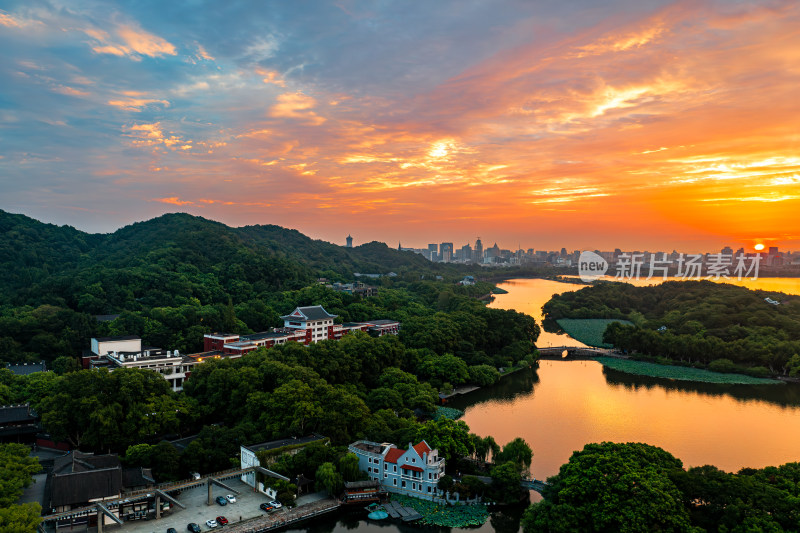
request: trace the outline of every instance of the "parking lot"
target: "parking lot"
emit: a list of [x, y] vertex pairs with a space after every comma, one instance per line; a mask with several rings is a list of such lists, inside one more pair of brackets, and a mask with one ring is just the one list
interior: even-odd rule
[[[104, 531], [108, 533], [120, 532], [125, 533], [165, 533], [170, 526], [180, 533], [186, 532], [188, 524], [192, 522], [197, 523], [203, 532], [212, 530], [206, 526], [206, 521], [221, 515], [226, 517], [229, 521], [229, 525], [213, 529], [222, 533], [231, 526], [243, 520], [259, 516], [265, 516], [265, 512], [259, 509], [259, 505], [269, 501], [267, 496], [254, 491], [251, 487], [237, 479], [228, 479], [223, 482], [241, 493], [236, 496], [236, 503], [220, 506], [215, 502], [212, 506], [207, 505], [207, 489], [205, 485], [183, 491], [176, 499], [185, 505], [186, 510], [174, 505], [170, 510], [164, 512], [160, 520], [152, 519], [126, 522], [124, 526], [108, 525], [104, 527]], [[213, 486], [212, 493], [214, 500], [218, 496], [224, 496], [230, 492], [218, 486]], [[284, 508], [273, 513], [279, 515], [285, 512]]]

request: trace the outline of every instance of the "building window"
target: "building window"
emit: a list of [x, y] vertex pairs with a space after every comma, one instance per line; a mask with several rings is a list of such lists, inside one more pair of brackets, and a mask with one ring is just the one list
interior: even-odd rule
[[431, 488], [429, 485], [427, 488], [427, 492], [430, 493], [431, 493]]
[[388, 466], [385, 462], [384, 464], [384, 469], [385, 471], [388, 470]]
[[406, 482], [404, 481], [401, 482], [401, 487], [404, 488], [406, 487]]
[[393, 485], [396, 486], [397, 486], [397, 479], [393, 479]]
[[397, 467], [398, 466], [394, 465], [394, 470], [393, 470], [396, 474], [397, 470]]

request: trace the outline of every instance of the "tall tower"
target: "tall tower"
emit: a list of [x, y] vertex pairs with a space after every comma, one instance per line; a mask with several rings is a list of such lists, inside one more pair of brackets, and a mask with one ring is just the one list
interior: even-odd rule
[[348, 236], [346, 238], [346, 246], [347, 248], [351, 248], [353, 247], [352, 245], [353, 239], [348, 233]]
[[479, 263], [483, 262], [484, 253], [482, 243], [479, 236], [475, 244], [473, 257], [475, 262]]

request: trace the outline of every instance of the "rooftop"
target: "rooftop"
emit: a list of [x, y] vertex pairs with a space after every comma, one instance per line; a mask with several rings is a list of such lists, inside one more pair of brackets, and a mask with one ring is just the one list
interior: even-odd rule
[[7, 363], [5, 367], [14, 373], [14, 374], [19, 375], [28, 375], [37, 372], [46, 372], [47, 369], [45, 361], [41, 361], [34, 363]]
[[314, 320], [331, 319], [336, 318], [337, 315], [330, 314], [321, 306], [308, 306], [304, 307], [297, 307], [291, 314], [280, 317], [285, 320], [297, 319]]
[[9, 424], [23, 422], [30, 422], [36, 419], [36, 415], [30, 408], [29, 404], [17, 404], [15, 405], [10, 405], [0, 406], [0, 424]]
[[94, 339], [100, 342], [110, 342], [121, 341], [134, 340], [138, 340], [141, 338], [136, 335], [129, 335], [127, 336], [105, 337], [95, 337]]
[[275, 449], [287, 446], [307, 444], [314, 443], [312, 442], [326, 440], [328, 438], [317, 434], [313, 434], [308, 436], [299, 438], [289, 438], [272, 441], [247, 446], [243, 446], [252, 452], [256, 452]]
[[385, 445], [364, 441], [360, 441], [353, 444], [352, 446], [356, 448], [372, 454], [381, 455], [385, 447]]

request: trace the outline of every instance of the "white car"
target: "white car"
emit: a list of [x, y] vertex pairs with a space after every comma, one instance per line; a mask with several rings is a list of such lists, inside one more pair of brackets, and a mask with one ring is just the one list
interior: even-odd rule
[[230, 494], [229, 494], [225, 496], [225, 497], [229, 503], [236, 503], [236, 498], [234, 495]]
[[217, 520], [211, 519], [206, 521], [206, 526], [210, 528], [216, 528], [218, 525], [216, 521]]
[[283, 505], [279, 502], [275, 500], [271, 501], [268, 503], [275, 509], [280, 509], [282, 506]]

